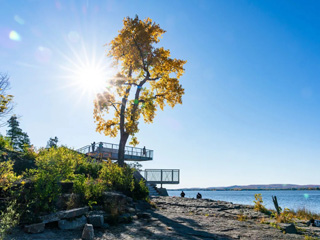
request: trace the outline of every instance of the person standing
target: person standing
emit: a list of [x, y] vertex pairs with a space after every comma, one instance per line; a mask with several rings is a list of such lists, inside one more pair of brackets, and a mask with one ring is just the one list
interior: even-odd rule
[[95, 142], [94, 142], [90, 145], [92, 145], [92, 152], [96, 151], [95, 150]]
[[99, 152], [102, 152], [103, 144], [101, 141], [99, 144]]
[[146, 149], [144, 145], [143, 150], [143, 155], [146, 156]]

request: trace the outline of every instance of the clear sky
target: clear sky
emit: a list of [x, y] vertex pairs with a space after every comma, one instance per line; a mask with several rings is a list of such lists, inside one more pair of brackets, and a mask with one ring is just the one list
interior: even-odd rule
[[[173, 57], [187, 60], [186, 72], [180, 80], [185, 89], [183, 104], [158, 113], [152, 125], [140, 124], [141, 129], [138, 135], [140, 146], [154, 150], [154, 161], [143, 164], [143, 168], [181, 168], [181, 185], [171, 187], [201, 187], [274, 183], [319, 184], [320, 154], [320, 78], [320, 1], [246, 1], [242, 0], [228, 1], [146, 1], [58, 0], [54, 1], [26, 0], [0, 0], [0, 71], [11, 75], [11, 89], [16, 105], [14, 113], [20, 116], [21, 128], [29, 134], [32, 143], [37, 147], [45, 146], [50, 137], [58, 136], [61, 143], [77, 149], [94, 141], [100, 141], [118, 143], [118, 139], [111, 139], [95, 132], [93, 117], [93, 97], [76, 78], [81, 78], [81, 70], [89, 67], [109, 72], [109, 60], [106, 56], [104, 44], [109, 43], [122, 27], [122, 19], [127, 16], [134, 17], [136, 13], [141, 18], [149, 17], [166, 30], [160, 45], [170, 49]], [[4, 127], [0, 132], [5, 135]]]

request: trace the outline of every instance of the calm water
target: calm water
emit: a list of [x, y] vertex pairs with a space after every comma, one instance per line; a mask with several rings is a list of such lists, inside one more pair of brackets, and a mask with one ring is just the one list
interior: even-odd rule
[[[272, 200], [272, 196], [277, 196], [278, 202], [280, 207], [285, 208], [296, 210], [301, 208], [305, 208], [312, 211], [316, 213], [320, 213], [320, 191], [316, 190], [312, 191], [292, 191], [288, 190], [286, 191], [200, 191], [203, 198], [225, 201], [241, 204], [253, 205], [254, 198], [254, 194], [261, 192], [264, 203], [267, 208], [273, 209], [274, 207]], [[185, 197], [195, 198], [198, 191], [185, 191]], [[168, 191], [169, 196], [180, 196], [181, 191]]]

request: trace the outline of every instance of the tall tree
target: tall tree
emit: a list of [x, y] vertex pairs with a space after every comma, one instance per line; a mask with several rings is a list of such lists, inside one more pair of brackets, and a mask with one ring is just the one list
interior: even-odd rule
[[45, 147], [49, 148], [54, 147], [56, 148], [58, 143], [58, 138], [55, 136], [54, 138], [50, 138], [48, 142], [47, 141], [47, 146]]
[[[154, 46], [160, 41], [160, 37], [166, 32], [149, 18], [141, 21], [137, 16], [133, 19], [128, 17], [123, 20], [124, 27], [119, 31], [119, 35], [113, 39], [109, 45], [110, 49], [108, 54], [114, 61], [117, 66], [120, 66], [119, 71], [104, 92], [98, 95], [95, 101], [94, 118], [97, 125], [96, 131], [104, 133], [106, 136], [115, 137], [120, 131], [120, 139], [118, 157], [118, 164], [122, 166], [124, 163], [124, 149], [130, 135], [131, 137], [131, 144], [135, 146], [138, 142], [135, 135], [139, 130], [138, 126], [140, 117], [143, 116], [145, 123], [152, 123], [158, 107], [163, 110], [166, 105], [173, 107], [177, 104], [182, 104], [182, 97], [184, 90], [178, 80], [184, 72], [184, 65], [186, 61], [174, 58], [170, 58], [170, 51], [166, 50], [162, 47], [158, 48]], [[105, 118], [105, 114], [113, 114], [114, 116], [111, 120], [109, 115]]]
[[10, 85], [9, 78], [7, 74], [0, 73], [0, 126], [2, 126], [6, 125], [5, 118], [11, 112], [13, 108], [13, 102], [12, 104], [13, 96], [14, 95], [7, 94], [7, 90], [9, 89]]
[[30, 146], [30, 140], [28, 134], [22, 131], [22, 130], [19, 126], [19, 122], [16, 115], [13, 115], [8, 121], [8, 125], [9, 129], [7, 132], [7, 137], [9, 137], [11, 144], [12, 148], [19, 151], [23, 151], [26, 146]]

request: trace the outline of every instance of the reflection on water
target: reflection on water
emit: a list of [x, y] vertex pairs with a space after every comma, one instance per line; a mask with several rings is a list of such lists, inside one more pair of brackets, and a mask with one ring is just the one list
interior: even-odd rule
[[[287, 208], [295, 210], [305, 208], [312, 211], [316, 213], [320, 213], [320, 191], [316, 190], [313, 191], [309, 190], [304, 190], [294, 191], [290, 190], [282, 191], [260, 191], [200, 191], [203, 198], [225, 201], [241, 204], [253, 205], [254, 198], [254, 194], [261, 193], [263, 198], [264, 203], [266, 207], [272, 209], [274, 208], [272, 200], [272, 196], [277, 196], [279, 206], [283, 208]], [[186, 197], [192, 198], [196, 198], [197, 191], [185, 191]], [[169, 196], [180, 196], [181, 191], [168, 191]]]

